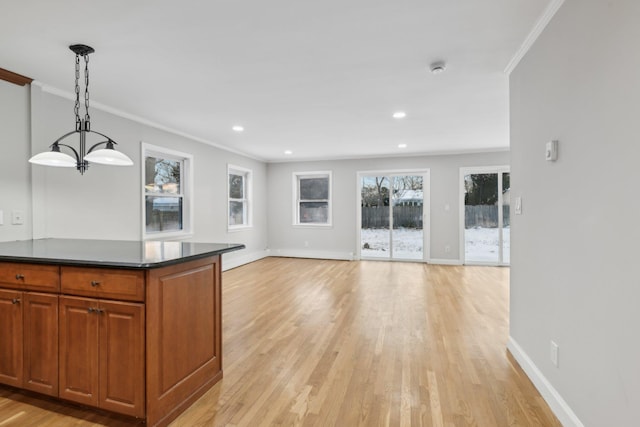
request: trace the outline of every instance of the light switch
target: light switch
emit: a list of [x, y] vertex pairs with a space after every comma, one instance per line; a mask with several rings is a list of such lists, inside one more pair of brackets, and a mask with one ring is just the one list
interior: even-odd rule
[[3, 225], [4, 221], [4, 215], [2, 210], [0, 210], [0, 225]]
[[12, 211], [12, 224], [15, 225], [20, 225], [24, 224], [24, 212], [22, 211]]
[[521, 215], [522, 213], [522, 200], [521, 196], [517, 196], [515, 199], [515, 206], [514, 210], [516, 215]]
[[553, 140], [548, 142], [547, 141], [545, 148], [545, 159], [548, 161], [556, 161], [558, 157], [558, 142], [557, 140]]

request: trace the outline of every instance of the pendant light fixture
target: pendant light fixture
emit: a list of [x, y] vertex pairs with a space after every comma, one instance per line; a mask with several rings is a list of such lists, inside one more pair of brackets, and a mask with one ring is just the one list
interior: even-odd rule
[[[99, 132], [91, 130], [89, 110], [89, 54], [94, 53], [94, 49], [86, 45], [78, 44], [69, 47], [75, 54], [75, 101], [74, 110], [76, 122], [74, 130], [62, 136], [50, 145], [51, 150], [37, 154], [29, 159], [30, 163], [41, 165], [59, 167], [75, 167], [82, 175], [89, 168], [89, 162], [117, 166], [128, 166], [133, 165], [133, 161], [126, 155], [115, 150], [114, 145], [118, 145], [111, 138]], [[80, 71], [80, 57], [84, 58], [85, 65], [84, 74], [84, 100], [85, 114], [83, 118], [80, 117], [80, 89], [79, 85]], [[75, 133], [79, 135], [79, 145], [78, 150], [61, 142]], [[87, 135], [93, 133], [107, 139], [94, 144], [87, 150]], [[72, 151], [75, 157], [60, 151], [60, 147], [66, 147]]]

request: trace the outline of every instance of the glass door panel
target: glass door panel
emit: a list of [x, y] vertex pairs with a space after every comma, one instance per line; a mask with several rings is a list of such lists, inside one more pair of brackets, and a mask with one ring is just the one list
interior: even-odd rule
[[498, 265], [509, 264], [510, 260], [510, 173], [503, 167], [483, 170], [463, 172], [464, 210], [464, 241], [465, 263], [494, 264]]
[[419, 175], [391, 176], [393, 187], [392, 207], [393, 211], [392, 224], [392, 255], [394, 259], [417, 260], [423, 260], [423, 206], [424, 202], [423, 185], [423, 176]]
[[498, 174], [494, 173], [480, 173], [464, 175], [464, 204], [465, 214], [464, 218], [465, 262], [500, 263], [500, 246]]
[[362, 176], [361, 181], [361, 253], [362, 257], [388, 259], [392, 256], [391, 255], [390, 217], [389, 210], [389, 199], [391, 183], [388, 177], [382, 176]]
[[360, 176], [361, 201], [360, 212], [361, 219], [360, 242], [360, 253], [363, 258], [407, 260], [425, 260], [425, 244], [423, 224], [425, 204], [424, 190], [426, 174], [397, 175], [385, 174]]

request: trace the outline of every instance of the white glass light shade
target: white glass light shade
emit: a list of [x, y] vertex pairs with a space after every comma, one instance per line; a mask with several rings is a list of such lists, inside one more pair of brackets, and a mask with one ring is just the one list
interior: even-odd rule
[[67, 154], [57, 151], [49, 151], [40, 153], [30, 158], [29, 162], [34, 164], [57, 167], [76, 167], [77, 163], [76, 159]]
[[94, 163], [118, 166], [129, 166], [133, 165], [133, 161], [129, 157], [122, 153], [113, 149], [104, 148], [93, 151], [89, 154], [85, 155], [84, 160]]

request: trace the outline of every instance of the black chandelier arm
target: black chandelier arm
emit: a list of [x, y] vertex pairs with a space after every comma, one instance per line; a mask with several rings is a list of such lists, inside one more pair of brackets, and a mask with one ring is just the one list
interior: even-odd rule
[[[57, 140], [53, 145], [63, 146], [69, 148], [74, 154], [78, 163], [80, 162], [80, 158], [79, 154], [73, 147], [66, 144], [60, 143]], [[63, 139], [62, 137], [61, 139]]]
[[107, 141], [98, 142], [92, 146], [87, 150], [87, 154], [91, 153], [94, 149], [101, 145], [106, 144], [107, 148], [113, 148], [113, 145], [117, 145], [118, 144], [109, 137], [101, 133], [96, 131], [92, 131], [88, 130], [87, 132], [94, 133], [103, 137], [107, 139]]
[[99, 142], [90, 147], [88, 151], [87, 152], [88, 155], [90, 153], [97, 147], [101, 145], [106, 144], [113, 141], [107, 140], [109, 141], [105, 141]]
[[[79, 130], [75, 130], [65, 134], [59, 138], [52, 144], [49, 146], [52, 147], [71, 135], [81, 132]], [[63, 145], [65, 144], [61, 144], [59, 145]], [[67, 146], [66, 144], [65, 146]]]
[[108, 136], [96, 131], [91, 131], [93, 130], [89, 131], [89, 132], [97, 134], [109, 140], [104, 142], [112, 142], [112, 143], [117, 145], [118, 144], [109, 137]]

